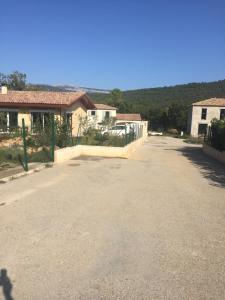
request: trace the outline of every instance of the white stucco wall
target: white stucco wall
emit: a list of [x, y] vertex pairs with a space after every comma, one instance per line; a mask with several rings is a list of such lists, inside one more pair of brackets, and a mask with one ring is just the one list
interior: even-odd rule
[[[190, 134], [195, 137], [199, 136], [198, 135], [198, 130], [199, 124], [206, 124], [209, 126], [213, 118], [214, 119], [215, 118], [220, 119], [220, 111], [221, 109], [225, 109], [225, 107], [218, 107], [196, 106], [192, 106], [191, 112], [189, 115], [189, 126], [188, 124]], [[202, 112], [202, 108], [206, 108], [207, 110], [207, 115], [206, 120], [202, 120], [201, 118]]]
[[[104, 121], [106, 114], [106, 112], [109, 112], [109, 118], [117, 117], [116, 116], [116, 110], [99, 110], [95, 109], [97, 110], [87, 110], [87, 115], [90, 121], [94, 120], [93, 121], [93, 122], [100, 123]], [[95, 116], [92, 116], [91, 113], [93, 111], [95, 111]]]

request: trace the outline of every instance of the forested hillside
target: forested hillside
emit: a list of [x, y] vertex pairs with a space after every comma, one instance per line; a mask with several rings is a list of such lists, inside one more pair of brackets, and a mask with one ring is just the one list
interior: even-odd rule
[[98, 102], [107, 103], [115, 105], [119, 108], [119, 112], [136, 112], [141, 113], [142, 117], [150, 121], [150, 126], [155, 129], [160, 129], [165, 130], [172, 127], [182, 130], [186, 129], [188, 107], [194, 102], [213, 97], [225, 97], [225, 80], [206, 83], [194, 83], [169, 87], [155, 88], [126, 91], [119, 93], [119, 89], [115, 95], [109, 94], [110, 95], [96, 94], [90, 94], [91, 98]]

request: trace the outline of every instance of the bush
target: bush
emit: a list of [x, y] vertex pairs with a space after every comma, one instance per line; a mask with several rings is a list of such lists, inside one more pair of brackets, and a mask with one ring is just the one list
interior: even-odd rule
[[225, 151], [225, 120], [221, 120], [214, 119], [211, 123], [211, 127], [209, 128], [208, 137], [207, 139], [211, 146], [220, 151]]
[[9, 148], [1, 148], [0, 151], [0, 164], [3, 164], [1, 163], [6, 162], [19, 163], [18, 155], [23, 155], [23, 149], [20, 147], [11, 147]]

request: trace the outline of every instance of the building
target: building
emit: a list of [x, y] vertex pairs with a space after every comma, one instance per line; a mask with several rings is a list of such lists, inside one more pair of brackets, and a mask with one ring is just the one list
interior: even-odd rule
[[116, 112], [117, 108], [104, 104], [95, 104], [95, 107], [87, 111], [87, 115], [90, 123], [93, 123], [96, 127], [101, 126], [102, 123], [106, 120], [112, 118], [116, 118]]
[[5, 116], [2, 120], [2, 124], [0, 124], [0, 131], [6, 131], [12, 128], [22, 127], [22, 119], [24, 119], [26, 127], [31, 131], [37, 124], [43, 124], [43, 128], [53, 112], [57, 118], [61, 119], [65, 116], [69, 122], [71, 122], [73, 135], [77, 134], [79, 126], [79, 119], [86, 116], [88, 110], [95, 109], [94, 103], [92, 101], [84, 92], [54, 92], [32, 91], [7, 91], [7, 87], [2, 87], [0, 94], [0, 113]]
[[142, 120], [141, 115], [139, 114], [121, 114], [121, 113], [116, 115], [116, 123], [136, 123], [141, 124]]
[[210, 124], [211, 122], [214, 118], [221, 119], [225, 119], [225, 98], [213, 98], [209, 99], [193, 103], [189, 111], [188, 122], [188, 132], [194, 137], [198, 137], [199, 135], [203, 135], [207, 132], [207, 128]]

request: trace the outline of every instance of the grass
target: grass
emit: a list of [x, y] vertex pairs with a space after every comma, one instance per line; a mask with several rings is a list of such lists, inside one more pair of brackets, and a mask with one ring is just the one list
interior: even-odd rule
[[14, 147], [4, 147], [0, 148], [0, 165], [7, 162], [18, 164], [19, 164], [18, 155], [22, 155], [23, 153], [23, 151], [21, 147], [16, 147], [16, 146]]
[[[24, 156], [24, 152], [22, 148], [18, 146], [13, 146], [15, 147], [4, 147], [0, 148], [0, 170], [5, 169], [12, 168], [18, 165], [21, 165], [21, 158], [22, 160]], [[31, 154], [28, 154], [28, 162], [35, 162], [48, 163], [50, 160], [50, 156], [47, 150], [42, 150]]]

